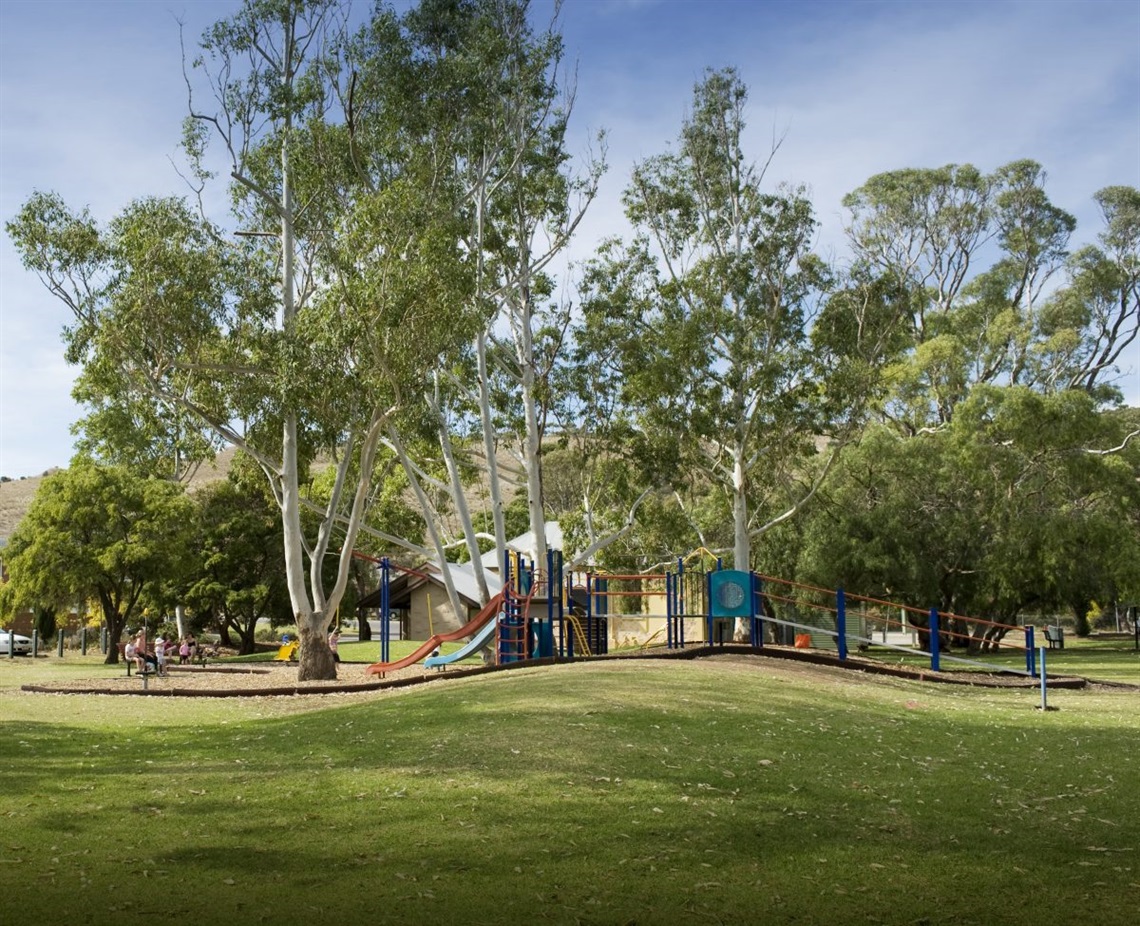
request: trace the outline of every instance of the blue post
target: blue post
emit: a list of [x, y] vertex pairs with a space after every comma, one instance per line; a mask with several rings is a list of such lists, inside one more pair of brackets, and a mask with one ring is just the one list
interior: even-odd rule
[[685, 601], [685, 583], [684, 564], [682, 559], [678, 557], [678, 571], [675, 585], [675, 589], [677, 601], [677, 607], [676, 612], [678, 616], [677, 623], [677, 638], [676, 642], [679, 647], [684, 648], [684, 620], [683, 616], [686, 612]]
[[674, 649], [673, 631], [673, 574], [667, 571], [666, 576], [666, 587], [665, 591], [666, 603], [666, 621], [667, 649]]
[[1040, 678], [1041, 706], [1042, 711], [1047, 710], [1047, 694], [1046, 665], [1046, 647], [1042, 646], [1040, 650], [1040, 663], [1041, 667]]
[[595, 603], [594, 598], [596, 586], [593, 573], [587, 573], [586, 580], [586, 611], [583, 632], [589, 656], [597, 655], [594, 643], [593, 623], [595, 611]]
[[750, 572], [752, 599], [751, 642], [754, 647], [761, 648], [763, 644], [763, 620], [764, 612], [762, 598], [762, 581], [755, 572]]
[[712, 600], [712, 573], [707, 573], [705, 578], [706, 592], [706, 601], [709, 605], [706, 609], [706, 635], [707, 641], [710, 646], [715, 643], [714, 630], [714, 623], [711, 604]]
[[381, 561], [381, 605], [380, 609], [381, 625], [381, 647], [380, 662], [390, 662], [390, 602], [389, 598], [390, 592], [390, 565], [388, 557], [383, 557]]
[[845, 594], [843, 588], [839, 587], [836, 593], [837, 607], [836, 616], [837, 638], [837, 648], [840, 661], [845, 661], [848, 657], [848, 653], [846, 637], [846, 621]]
[[938, 612], [936, 608], [932, 608], [930, 612], [929, 626], [930, 636], [931, 670], [936, 672], [940, 670], [940, 636]]
[[1025, 630], [1026, 660], [1026, 669], [1031, 677], [1037, 677], [1035, 642], [1034, 638], [1035, 634], [1035, 628], [1031, 625], [1026, 625]]

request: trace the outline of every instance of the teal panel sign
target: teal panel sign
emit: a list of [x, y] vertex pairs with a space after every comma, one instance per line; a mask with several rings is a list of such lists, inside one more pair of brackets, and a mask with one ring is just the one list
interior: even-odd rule
[[710, 611], [712, 617], [752, 617], [751, 586], [751, 573], [735, 570], [722, 570], [710, 574]]

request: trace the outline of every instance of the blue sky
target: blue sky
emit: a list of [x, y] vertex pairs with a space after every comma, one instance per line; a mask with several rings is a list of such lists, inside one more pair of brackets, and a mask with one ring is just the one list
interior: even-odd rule
[[[750, 149], [757, 159], [765, 157], [774, 134], [787, 136], [767, 176], [809, 186], [821, 225], [818, 246], [823, 253], [843, 256], [841, 198], [876, 172], [970, 162], [985, 170], [1028, 156], [1044, 164], [1051, 199], [1080, 220], [1074, 245], [1092, 241], [1100, 226], [1092, 193], [1114, 183], [1140, 187], [1140, 0], [1017, 2], [764, 2], [753, 0], [565, 0], [562, 25], [569, 57], [578, 65], [574, 144], [583, 146], [591, 131], [607, 129], [609, 170], [574, 250], [583, 257], [602, 236], [624, 231], [619, 198], [633, 162], [664, 150], [676, 136], [694, 84], [706, 67], [736, 66], [750, 87]], [[176, 169], [181, 122], [186, 109], [177, 20], [183, 20], [189, 45], [208, 25], [239, 7], [220, 0], [0, 0], [0, 219], [7, 222], [35, 189], [54, 190], [105, 222], [137, 196], [186, 191]], [[69, 397], [74, 372], [63, 361], [59, 334], [69, 315], [21, 266], [7, 237], [0, 235], [0, 475], [18, 478], [68, 464], [72, 451], [71, 425], [81, 413]], [[1131, 404], [1140, 404], [1140, 350], [1133, 350], [1120, 384]]]

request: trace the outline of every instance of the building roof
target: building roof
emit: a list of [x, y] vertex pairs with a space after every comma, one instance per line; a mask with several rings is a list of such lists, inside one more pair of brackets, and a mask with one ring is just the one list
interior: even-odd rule
[[[390, 606], [400, 608], [413, 591], [427, 582], [441, 589], [445, 588], [440, 565], [435, 562], [428, 562], [413, 572], [396, 570], [391, 580], [390, 593]], [[450, 574], [458, 596], [470, 607], [480, 607], [483, 603], [480, 599], [474, 570], [470, 563], [447, 563], [443, 565]], [[493, 550], [481, 556], [488, 589], [491, 595], [497, 594], [503, 587], [499, 573], [502, 567], [497, 550]], [[508, 541], [507, 548], [534, 559], [534, 533], [529, 531]], [[562, 547], [563, 537], [559, 522], [550, 520], [546, 524], [547, 548], [558, 549]], [[380, 604], [380, 589], [358, 600], [357, 609], [379, 608]]]
[[[437, 563], [428, 563], [413, 571], [402, 571], [396, 567], [390, 583], [390, 606], [402, 607], [414, 590], [426, 584], [439, 588], [442, 592], [445, 588], [442, 571]], [[483, 603], [480, 599], [477, 580], [470, 564], [446, 563], [446, 568], [461, 600], [469, 607], [481, 607]], [[379, 608], [380, 604], [380, 588], [358, 600], [357, 609]], [[490, 595], [495, 595], [501, 590], [502, 582], [497, 573], [487, 572], [485, 576]]]
[[[532, 559], [535, 559], [535, 539], [533, 531], [528, 531], [516, 537], [507, 541], [507, 547], [511, 550], [521, 553]], [[545, 527], [547, 549], [563, 549], [563, 536], [559, 521], [547, 521]], [[483, 554], [482, 558], [485, 568], [500, 570], [502, 566], [497, 549]], [[546, 564], [540, 564], [540, 568], [544, 568]]]

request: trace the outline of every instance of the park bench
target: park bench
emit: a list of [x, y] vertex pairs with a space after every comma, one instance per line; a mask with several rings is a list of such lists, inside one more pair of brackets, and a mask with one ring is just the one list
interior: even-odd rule
[[1045, 637], [1050, 649], [1059, 648], [1064, 649], [1064, 632], [1062, 626], [1052, 625], [1047, 625], [1044, 629]]
[[[135, 659], [126, 659], [125, 650], [126, 642], [119, 642], [117, 645], [120, 659], [124, 661], [126, 665], [126, 674], [128, 677], [132, 675], [132, 670], [135, 669]], [[144, 671], [141, 673], [136, 672], [133, 674], [153, 675], [157, 675], [157, 666], [150, 660], [154, 660], [152, 655], [149, 660], [144, 660]]]

